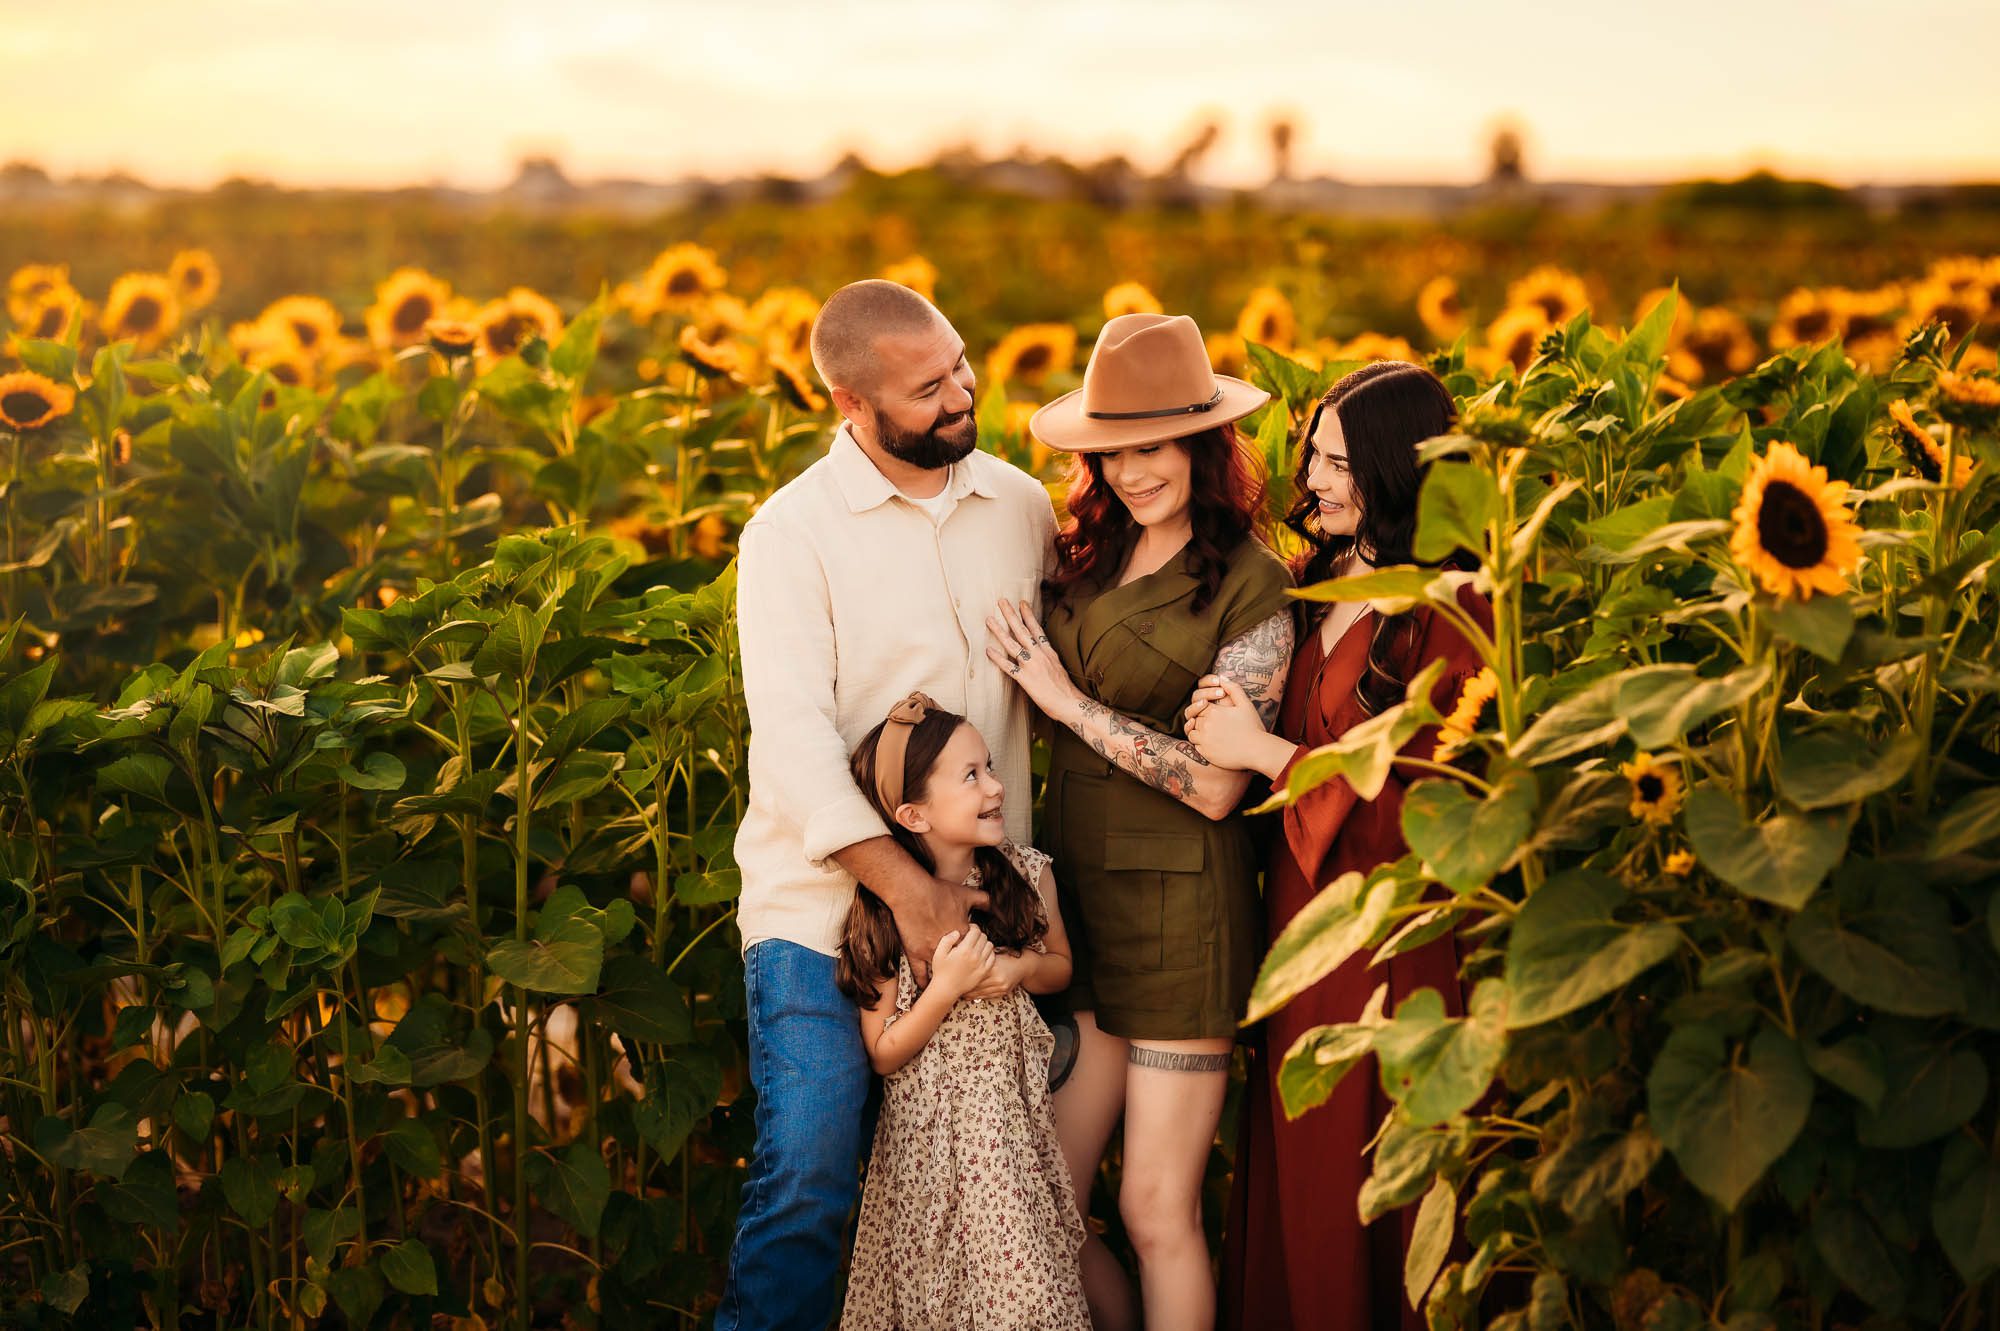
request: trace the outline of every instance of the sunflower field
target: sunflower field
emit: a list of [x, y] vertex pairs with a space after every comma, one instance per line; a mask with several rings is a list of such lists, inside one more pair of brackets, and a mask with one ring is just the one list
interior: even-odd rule
[[[1415, 785], [1404, 812], [1409, 858], [1332, 884], [1267, 959], [1254, 1002], [1268, 1012], [1356, 951], [1389, 954], [1455, 926], [1469, 942], [1465, 1018], [1425, 995], [1312, 1034], [1285, 1061], [1286, 1102], [1307, 1113], [1342, 1075], [1379, 1075], [1397, 1104], [1361, 1208], [1421, 1207], [1408, 1289], [1438, 1327], [1988, 1326], [2000, 1315], [2000, 1007], [1999, 589], [2000, 257], [1799, 243], [1762, 296], [1703, 277], [1697, 302], [1641, 249], [1576, 268], [1510, 240], [1507, 276], [1470, 261], [1492, 237], [1405, 236], [1362, 291], [1323, 235], [1286, 232], [1194, 283], [1182, 259], [1217, 221], [1106, 222], [1100, 250], [1041, 253], [1043, 299], [991, 271], [1006, 232], [925, 256], [898, 218], [776, 233], [738, 217], [740, 250], [700, 226], [621, 265], [590, 249], [583, 289], [497, 275], [489, 255], [378, 264], [365, 290], [272, 287], [273, 253], [250, 245], [241, 295], [222, 241], [111, 274], [54, 248], [10, 268], [0, 402], [5, 551], [0, 570], [0, 1317], [15, 1327], [701, 1325], [718, 1291], [751, 1133], [731, 843], [745, 801], [745, 725], [731, 614], [733, 536], [761, 500], [818, 456], [834, 421], [805, 349], [821, 295], [875, 272], [939, 297], [976, 353], [981, 444], [1062, 488], [1060, 468], [1026, 431], [1034, 405], [1074, 385], [1098, 325], [1125, 310], [1196, 307], [1216, 363], [1274, 390], [1249, 432], [1282, 509], [1295, 435], [1323, 386], [1355, 363], [1392, 356], [1432, 364], [1462, 403], [1460, 432], [1431, 443], [1418, 555], [1474, 551], [1497, 614], [1486, 673], [1440, 718], [1425, 689], [1303, 766], [1283, 800], [1336, 775], [1368, 792], [1415, 727], [1440, 720], [1474, 777]], [[1390, 568], [1306, 595], [1452, 604], [1452, 578]], [[1011, 234], [1070, 235], [1076, 219], [1034, 214]]]

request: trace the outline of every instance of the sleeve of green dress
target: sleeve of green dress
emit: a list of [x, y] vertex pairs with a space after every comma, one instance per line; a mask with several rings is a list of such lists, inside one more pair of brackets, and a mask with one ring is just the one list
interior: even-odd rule
[[1277, 613], [1290, 610], [1291, 600], [1285, 593], [1293, 584], [1289, 569], [1260, 541], [1251, 536], [1237, 557], [1220, 593], [1222, 599], [1219, 642], [1225, 645], [1250, 631]]

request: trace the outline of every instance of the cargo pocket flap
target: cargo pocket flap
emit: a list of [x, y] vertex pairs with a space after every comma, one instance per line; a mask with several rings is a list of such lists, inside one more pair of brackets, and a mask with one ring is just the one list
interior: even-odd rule
[[1104, 867], [1108, 870], [1147, 869], [1169, 872], [1194, 873], [1201, 871], [1205, 863], [1206, 842], [1202, 837], [1175, 833], [1108, 833], [1105, 842]]

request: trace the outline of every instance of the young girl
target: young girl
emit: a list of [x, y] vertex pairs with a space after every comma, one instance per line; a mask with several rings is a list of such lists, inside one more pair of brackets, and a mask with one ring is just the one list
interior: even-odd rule
[[1055, 1042], [1027, 993], [1053, 993], [1070, 982], [1070, 954], [1046, 854], [1008, 840], [1000, 816], [1001, 786], [979, 730], [921, 693], [910, 693], [854, 750], [854, 776], [903, 848], [936, 876], [985, 889], [989, 904], [963, 933], [946, 933], [930, 960], [930, 983], [920, 989], [887, 906], [865, 885], [855, 892], [836, 972], [843, 992], [858, 1003], [868, 1057], [882, 1077], [882, 1111], [869, 1161], [841, 1331], [1091, 1331], [1075, 1260], [1085, 1238], [1048, 1098], [1048, 1058]]
[[862, 886], [850, 911], [836, 978], [857, 1005], [872, 1064], [885, 1079], [882, 1107], [869, 1160], [841, 1331], [1090, 1331], [1075, 1257], [1085, 1236], [1054, 1127], [1046, 1079], [1054, 1040], [1027, 994], [1059, 991], [1070, 979], [1070, 957], [1045, 854], [1006, 841], [1001, 815], [1003, 791], [982, 736], [964, 719], [915, 692], [861, 742], [852, 759], [853, 776], [908, 853], [940, 878], [984, 888], [990, 903], [967, 930], [941, 939], [922, 990], [886, 905]]

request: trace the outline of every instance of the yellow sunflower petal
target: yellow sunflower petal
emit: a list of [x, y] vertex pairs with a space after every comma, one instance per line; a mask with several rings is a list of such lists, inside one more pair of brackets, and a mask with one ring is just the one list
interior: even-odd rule
[[1816, 592], [1838, 594], [1847, 589], [1847, 577], [1860, 562], [1859, 529], [1845, 503], [1848, 483], [1828, 479], [1825, 467], [1809, 463], [1790, 443], [1775, 440], [1752, 468], [1733, 514], [1732, 553], [1765, 591], [1781, 599], [1808, 599]]

